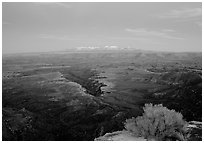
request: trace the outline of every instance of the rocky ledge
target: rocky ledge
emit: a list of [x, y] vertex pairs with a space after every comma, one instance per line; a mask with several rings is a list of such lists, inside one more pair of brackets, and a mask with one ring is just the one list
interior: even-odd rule
[[[123, 131], [118, 131], [110, 133], [107, 133], [104, 135], [95, 139], [95, 141], [146, 141], [148, 140], [142, 137], [138, 137], [134, 136], [135, 135], [130, 132], [125, 130], [121, 130]], [[187, 140], [192, 141], [197, 141], [202, 140], [202, 122], [194, 121], [190, 121], [189, 123], [188, 121], [188, 125], [187, 127], [189, 136]]]

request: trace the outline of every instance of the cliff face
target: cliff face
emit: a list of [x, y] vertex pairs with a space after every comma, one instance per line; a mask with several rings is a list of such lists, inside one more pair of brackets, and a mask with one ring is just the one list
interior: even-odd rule
[[[130, 132], [125, 130], [121, 130], [123, 131], [118, 131], [110, 133], [107, 133], [103, 136], [96, 138], [95, 141], [146, 141], [153, 140], [152, 138], [147, 140], [148, 139], [146, 139], [142, 137], [138, 137], [134, 136], [135, 135]], [[187, 128], [188, 128], [188, 133], [189, 135], [188, 139], [189, 141], [202, 140], [202, 123], [200, 122], [194, 121], [190, 121]]]

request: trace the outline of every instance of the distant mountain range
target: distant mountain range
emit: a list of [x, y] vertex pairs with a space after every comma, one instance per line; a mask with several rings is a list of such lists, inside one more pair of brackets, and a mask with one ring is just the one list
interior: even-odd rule
[[130, 46], [126, 47], [122, 47], [114, 45], [108, 45], [104, 46], [81, 46], [69, 49], [66, 49], [66, 51], [111, 51], [126, 50], [137, 50], [137, 49], [129, 47]]
[[124, 47], [119, 46], [115, 45], [107, 45], [105, 46], [81, 46], [69, 48], [64, 50], [64, 52], [129, 52], [127, 51], [133, 52], [134, 50], [134, 52], [151, 53], [175, 53], [179, 54], [180, 53], [184, 54], [189, 53], [196, 53], [203, 54], [200, 52], [192, 52], [194, 51], [190, 52], [186, 51], [181, 52], [167, 51], [159, 51], [149, 50], [145, 50], [133, 47], [128, 46]]

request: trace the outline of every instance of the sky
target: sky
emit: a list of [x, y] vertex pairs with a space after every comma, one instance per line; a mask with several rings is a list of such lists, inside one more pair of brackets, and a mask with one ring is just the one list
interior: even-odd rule
[[24, 3], [20, 2], [16, 3], [10, 2], [9, 3], [3, 2], [2, 7], [2, 37], [3, 53], [45, 52], [48, 51], [59, 51], [84, 46], [92, 46], [103, 47], [108, 45], [112, 45], [120, 47], [129, 47], [144, 50], [162, 51], [185, 52], [202, 52], [202, 3], [187, 3], [181, 2], [167, 3], [149, 2], [143, 3], [139, 2], [129, 3], [120, 2], [114, 3], [73, 3], [69, 2], [65, 3], [52, 2]]

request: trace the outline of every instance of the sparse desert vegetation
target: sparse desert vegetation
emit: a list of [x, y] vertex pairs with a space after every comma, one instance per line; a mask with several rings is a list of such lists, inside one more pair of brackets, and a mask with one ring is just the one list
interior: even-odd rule
[[143, 115], [136, 118], [127, 119], [125, 123], [125, 129], [132, 133], [136, 136], [139, 137], [143, 137], [148, 140], [155, 140], [159, 141], [164, 140], [162, 141], [169, 140], [178, 140], [183, 141], [187, 139], [187, 134], [186, 136], [187, 130], [187, 122], [183, 120], [183, 118], [182, 114], [178, 113], [173, 110], [170, 110], [160, 104], [160, 105], [145, 104], [144, 111]]

